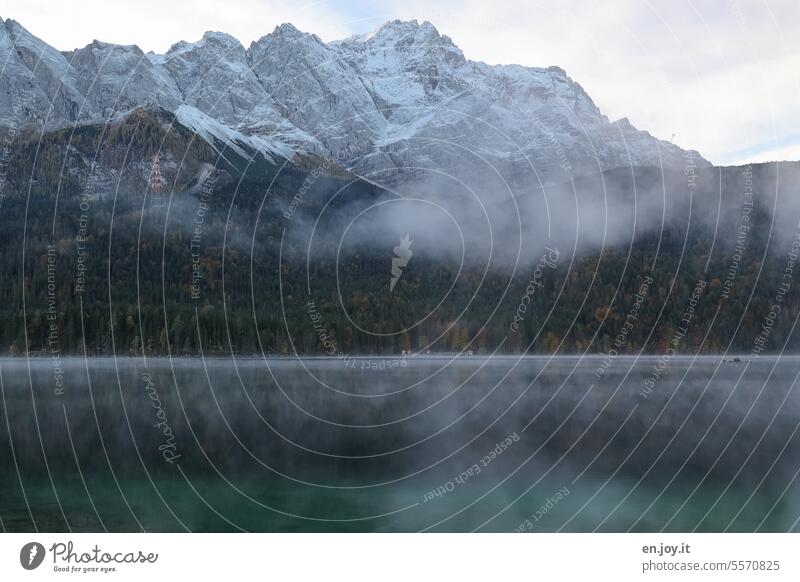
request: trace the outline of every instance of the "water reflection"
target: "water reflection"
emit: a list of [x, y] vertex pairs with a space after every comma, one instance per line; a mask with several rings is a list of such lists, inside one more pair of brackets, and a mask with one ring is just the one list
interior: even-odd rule
[[0, 419], [0, 516], [6, 530], [79, 531], [195, 530], [326, 531], [490, 530], [575, 531], [742, 530], [788, 531], [800, 515], [795, 478], [800, 465], [796, 431], [800, 415], [794, 381], [800, 367], [799, 359], [737, 361], [708, 358], [671, 360], [648, 391], [657, 360], [620, 358], [607, 368], [599, 358], [475, 358], [455, 360], [440, 358], [413, 358], [398, 366], [328, 359], [218, 360], [185, 359], [65, 359], [57, 372], [49, 360], [0, 359], [3, 415]]

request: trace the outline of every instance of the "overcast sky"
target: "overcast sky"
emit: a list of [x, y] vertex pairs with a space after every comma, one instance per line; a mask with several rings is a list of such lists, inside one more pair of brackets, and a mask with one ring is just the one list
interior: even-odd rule
[[34, 34], [62, 51], [83, 46], [95, 39], [124, 44], [136, 44], [146, 51], [164, 52], [173, 42], [198, 40], [207, 29], [230, 33], [246, 45], [286, 21], [327, 41], [369, 31], [394, 18], [428, 20], [461, 47], [467, 58], [492, 63], [516, 63], [532, 66], [559, 65], [581, 84], [609, 118], [628, 117], [636, 126], [684, 147], [696, 149], [713, 163], [726, 164], [800, 158], [800, 0], [531, 0], [527, 1], [453, 0], [113, 0], [82, 0], [75, 2], [44, 0], [2, 0], [0, 17], [15, 19]]

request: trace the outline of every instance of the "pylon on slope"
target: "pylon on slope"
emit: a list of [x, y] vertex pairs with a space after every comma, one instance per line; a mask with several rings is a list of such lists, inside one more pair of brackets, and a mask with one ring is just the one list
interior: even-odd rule
[[148, 186], [150, 193], [150, 206], [159, 206], [163, 204], [163, 180], [160, 167], [160, 157], [157, 152], [152, 158], [152, 162]]

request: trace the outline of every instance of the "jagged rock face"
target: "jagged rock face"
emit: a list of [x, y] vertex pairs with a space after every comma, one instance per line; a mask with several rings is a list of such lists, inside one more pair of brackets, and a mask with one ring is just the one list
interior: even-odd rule
[[29, 124], [61, 123], [65, 120], [77, 118], [78, 105], [81, 95], [77, 88], [78, 80], [74, 70], [71, 75], [69, 64], [62, 54], [34, 37], [13, 21], [0, 22], [0, 123], [15, 129]]
[[408, 116], [409, 112], [402, 112], [403, 106], [438, 106], [446, 99], [467, 89], [464, 76], [469, 74], [471, 68], [461, 52], [448, 37], [440, 35], [430, 23], [419, 25], [415, 22], [393, 21], [369, 36], [355, 37], [333, 44], [342, 58], [351, 64], [367, 82], [368, 89], [377, 100], [385, 104], [383, 110], [390, 115]]
[[278, 125], [283, 117], [275, 110], [273, 101], [249, 66], [244, 48], [235, 38], [221, 33], [207, 32], [201, 41], [194, 43], [179, 42], [161, 57], [152, 57], [153, 62], [162, 63], [174, 80], [183, 96], [184, 102], [227, 124], [234, 125], [244, 123], [251, 119], [261, 119]]
[[175, 110], [182, 101], [181, 95], [174, 81], [163, 68], [153, 64], [138, 47], [116, 45], [94, 41], [89, 45], [70, 54], [72, 67], [78, 71], [82, 93], [86, 96], [86, 112], [94, 112], [95, 118], [106, 119], [142, 106], [148, 107], [159, 106], [169, 110]]
[[59, 53], [12, 21], [0, 22], [0, 125], [29, 124], [47, 128], [102, 121], [137, 107], [158, 106], [177, 113], [178, 121], [202, 133], [205, 139], [249, 144], [270, 154], [312, 153], [331, 156], [352, 170], [387, 184], [432, 168], [450, 170], [463, 166], [495, 168], [526, 180], [559, 181], [569, 177], [629, 165], [683, 168], [691, 154], [695, 166], [710, 165], [694, 152], [688, 152], [634, 128], [627, 120], [610, 123], [580, 86], [558, 67], [532, 68], [515, 65], [493, 66], [467, 60], [457, 46], [428, 23], [393, 21], [371, 34], [328, 43], [284, 23], [245, 50], [235, 38], [211, 31], [196, 43], [179, 42], [163, 55], [144, 54], [136, 47], [96, 42], [70, 53]]

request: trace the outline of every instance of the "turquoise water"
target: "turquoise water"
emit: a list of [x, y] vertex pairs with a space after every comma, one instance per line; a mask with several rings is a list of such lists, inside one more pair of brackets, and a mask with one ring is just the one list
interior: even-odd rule
[[717, 358], [673, 358], [659, 365], [657, 358], [467, 358], [429, 357], [399, 361], [376, 359], [194, 359], [68, 358], [56, 367], [50, 359], [3, 359], [0, 422], [0, 518], [5, 531], [515, 531], [786, 531], [797, 529], [800, 403], [793, 383], [800, 369], [800, 358], [731, 361]]

